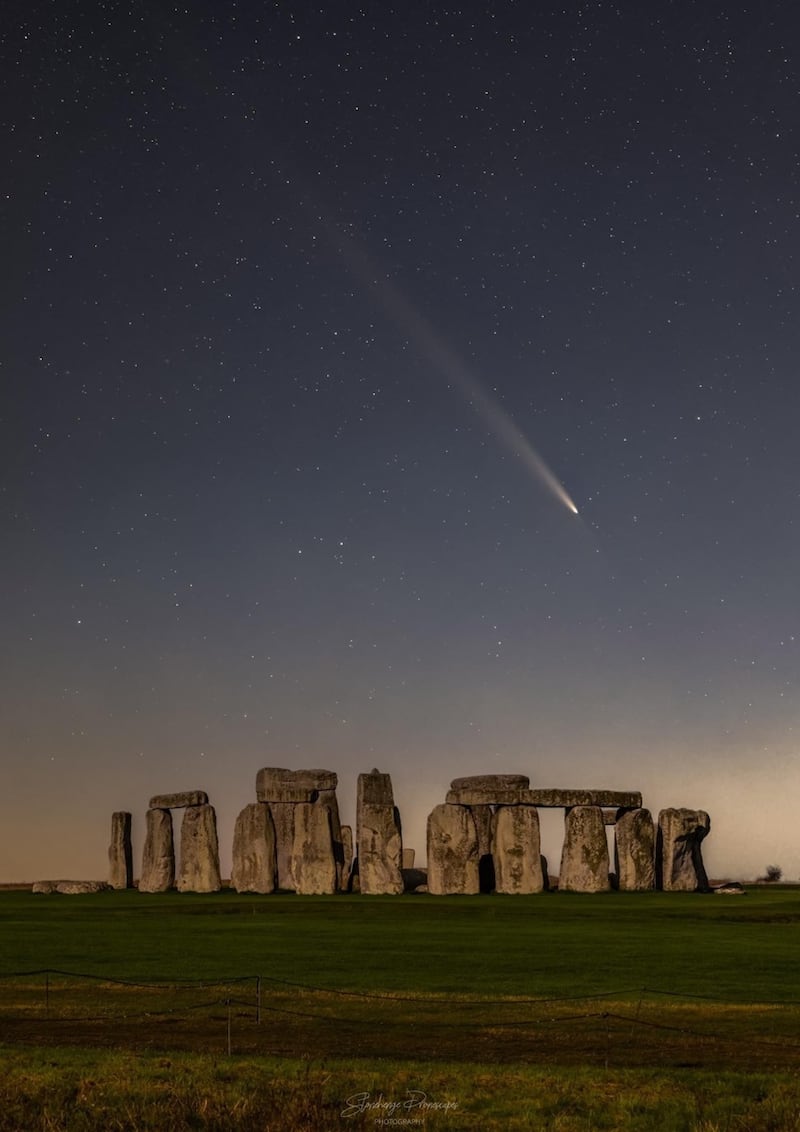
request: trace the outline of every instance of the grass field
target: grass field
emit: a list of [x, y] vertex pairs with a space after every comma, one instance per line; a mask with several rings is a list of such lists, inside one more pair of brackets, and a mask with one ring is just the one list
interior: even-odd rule
[[647, 1129], [746, 1132], [800, 1129], [800, 889], [760, 887], [739, 898], [694, 894], [545, 894], [534, 897], [319, 897], [109, 893], [85, 897], [35, 896], [28, 892], [0, 892], [0, 1129], [213, 1128], [274, 1129], [380, 1127], [581, 1129]]

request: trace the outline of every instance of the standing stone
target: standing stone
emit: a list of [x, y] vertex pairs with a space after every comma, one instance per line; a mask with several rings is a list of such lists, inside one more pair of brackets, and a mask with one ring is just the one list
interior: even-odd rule
[[237, 817], [234, 832], [232, 858], [231, 887], [239, 892], [272, 893], [275, 888], [276, 866], [275, 841], [275, 831], [269, 808], [266, 804], [256, 802], [246, 806]]
[[404, 870], [409, 869], [414, 869], [415, 861], [415, 849], [404, 847], [402, 855], [402, 867]]
[[492, 854], [494, 863], [496, 892], [509, 894], [538, 893], [544, 890], [540, 846], [540, 831], [538, 811], [534, 806], [504, 806], [497, 809], [493, 822]]
[[479, 867], [479, 874], [480, 892], [485, 893], [490, 893], [496, 890], [496, 873], [494, 860], [492, 854], [492, 833], [493, 811], [491, 805], [471, 805], [469, 808], [475, 823], [478, 839]]
[[709, 885], [701, 854], [701, 843], [710, 831], [710, 817], [705, 811], [682, 808], [668, 808], [659, 813], [656, 860], [657, 874], [657, 885], [665, 891], [709, 891]]
[[149, 809], [146, 814], [146, 830], [139, 887], [140, 892], [154, 893], [168, 891], [173, 887], [175, 879], [175, 861], [172, 817], [169, 810]]
[[402, 871], [402, 836], [399, 813], [394, 804], [390, 775], [374, 770], [368, 774], [360, 774], [358, 778], [357, 809], [357, 847], [359, 886], [361, 894], [401, 894], [404, 890]]
[[327, 806], [311, 803], [300, 803], [295, 806], [294, 837], [291, 867], [296, 893], [306, 895], [332, 894], [337, 891], [339, 880], [334, 852], [334, 844], [331, 825], [331, 811]]
[[341, 825], [341, 832], [343, 855], [342, 890], [349, 891], [351, 886], [353, 863], [353, 835], [351, 826], [347, 825]]
[[436, 895], [459, 894], [477, 894], [480, 890], [479, 871], [478, 836], [473, 817], [468, 807], [445, 803], [435, 806], [428, 818], [427, 827], [427, 843], [428, 865], [427, 882], [429, 892]]
[[127, 889], [133, 886], [132, 846], [131, 837], [131, 822], [132, 818], [130, 812], [113, 812], [112, 817], [111, 841], [108, 849], [109, 861], [109, 886], [114, 889]]
[[577, 806], [567, 811], [565, 822], [565, 837], [562, 853], [559, 889], [578, 892], [598, 892], [610, 890], [608, 845], [602, 811], [598, 806]]
[[293, 891], [295, 886], [291, 870], [291, 861], [294, 837], [294, 818], [295, 804], [283, 802], [269, 802], [268, 806], [273, 822], [275, 833], [277, 886], [280, 890]]
[[221, 889], [218, 842], [214, 807], [208, 804], [185, 808], [181, 829], [181, 861], [177, 888], [183, 892], [215, 892]]
[[615, 826], [615, 867], [620, 891], [644, 891], [653, 889], [655, 884], [655, 828], [649, 809], [636, 809], [623, 812], [618, 815]]
[[346, 890], [347, 884], [344, 865], [344, 852], [339, 811], [335, 787], [319, 789], [314, 804], [327, 809], [329, 813], [334, 856], [337, 870], [337, 890], [341, 891]]

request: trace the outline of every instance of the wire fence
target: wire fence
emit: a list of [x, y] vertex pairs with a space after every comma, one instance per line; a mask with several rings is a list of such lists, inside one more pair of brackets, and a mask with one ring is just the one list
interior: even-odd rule
[[534, 996], [474, 997], [333, 988], [256, 973], [215, 979], [147, 980], [49, 968], [0, 973], [0, 1041], [45, 1044], [105, 1044], [126, 1048], [187, 1048], [235, 1053], [268, 1053], [287, 1056], [466, 1057], [487, 1060], [579, 1060], [621, 1065], [670, 1063], [684, 1065], [800, 1069], [800, 1000], [733, 1002], [717, 996], [652, 987], [623, 987], [591, 994]]

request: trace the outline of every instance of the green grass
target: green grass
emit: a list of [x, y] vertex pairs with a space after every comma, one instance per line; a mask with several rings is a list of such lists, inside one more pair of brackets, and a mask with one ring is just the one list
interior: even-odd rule
[[95, 1053], [58, 1048], [32, 1054], [0, 1048], [0, 1132], [112, 1132], [180, 1132], [198, 1128], [214, 1132], [322, 1132], [375, 1128], [376, 1114], [423, 1122], [416, 1127], [462, 1132], [613, 1132], [791, 1132], [800, 1121], [800, 1092], [796, 1080], [787, 1075], [710, 1074], [701, 1072], [609, 1071], [519, 1066], [500, 1070], [467, 1062], [427, 1065], [421, 1062], [386, 1063], [368, 1059], [356, 1063], [335, 1059], [319, 1062], [240, 1058], [234, 1061], [195, 1054], [134, 1054], [118, 1051]]
[[458, 1101], [458, 1112], [428, 1112], [424, 1127], [578, 1130], [614, 1129], [773, 1132], [800, 1128], [800, 890], [784, 887], [751, 889], [745, 898], [692, 894], [545, 894], [534, 897], [321, 897], [108, 893], [84, 897], [34, 896], [27, 892], [0, 892], [0, 1129], [201, 1128], [278, 1129], [376, 1127], [366, 1112], [342, 1118], [341, 1103], [357, 1091], [403, 1098], [407, 1087]]
[[170, 894], [157, 896], [126, 892], [70, 897], [0, 892], [0, 973], [51, 966], [130, 978], [208, 978], [259, 973], [333, 988], [397, 990], [432, 993], [532, 994], [590, 994], [646, 986], [692, 994], [714, 994], [729, 1001], [800, 998], [800, 970], [795, 961], [800, 945], [800, 891], [756, 888], [743, 898], [690, 894], [546, 894], [530, 897], [300, 897], [293, 895], [250, 897], [228, 892], [207, 896]]

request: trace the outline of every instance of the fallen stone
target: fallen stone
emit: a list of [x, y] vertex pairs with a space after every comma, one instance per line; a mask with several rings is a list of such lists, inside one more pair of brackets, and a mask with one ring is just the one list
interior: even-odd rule
[[712, 892], [717, 895], [747, 895], [746, 891], [743, 885], [738, 882], [728, 882], [713, 887]]
[[207, 793], [199, 790], [157, 795], [150, 799], [149, 805], [150, 809], [170, 809], [201, 805], [209, 803]]
[[535, 807], [527, 806], [498, 807], [493, 819], [492, 858], [494, 863], [495, 889], [498, 893], [511, 894], [539, 893], [544, 890], [540, 845], [540, 830], [538, 813]]
[[479, 870], [478, 835], [473, 817], [468, 807], [444, 803], [435, 806], [427, 820], [428, 891], [436, 895], [463, 894], [476, 894], [480, 891]]
[[605, 826], [600, 808], [596, 806], [576, 806], [567, 811], [565, 818], [565, 834], [558, 888], [563, 891], [584, 892], [589, 893], [610, 890], [609, 869], [609, 857]]
[[291, 866], [296, 893], [306, 895], [332, 894], [337, 891], [339, 880], [334, 852], [334, 845], [331, 826], [331, 814], [329, 808], [313, 803], [300, 803], [295, 807], [294, 838]]
[[310, 769], [290, 770], [283, 768], [268, 767], [258, 771], [256, 779], [256, 795], [259, 802], [300, 803], [315, 801], [319, 792], [325, 790], [335, 790], [338, 784], [338, 777], [335, 772], [321, 769]]
[[133, 871], [131, 829], [132, 815], [128, 812], [113, 812], [112, 817], [111, 841], [108, 849], [109, 863], [109, 886], [114, 889], [127, 889], [133, 886]]
[[637, 809], [623, 812], [617, 820], [615, 830], [615, 866], [619, 891], [646, 891], [655, 888], [655, 828], [649, 809]]
[[276, 886], [276, 867], [275, 830], [269, 807], [265, 804], [256, 802], [245, 806], [238, 816], [235, 823], [232, 856], [231, 887], [240, 892], [249, 892], [265, 894], [272, 893]]
[[175, 877], [175, 866], [173, 824], [170, 809], [150, 808], [146, 815], [146, 829], [140, 878], [138, 887], [140, 892], [153, 893], [169, 891], [174, 885]]
[[218, 842], [215, 811], [213, 806], [205, 804], [185, 808], [181, 827], [181, 860], [177, 887], [180, 892], [215, 892], [221, 889]]
[[702, 859], [701, 843], [710, 831], [710, 817], [705, 811], [682, 808], [669, 808], [659, 812], [656, 859], [657, 886], [665, 891], [709, 891], [709, 885]]
[[103, 891], [109, 890], [110, 886], [105, 882], [101, 881], [61, 881], [56, 884], [55, 891], [59, 894], [71, 895], [94, 894]]
[[59, 881], [43, 880], [45, 881], [38, 881], [33, 883], [31, 893], [49, 895], [55, 893]]

